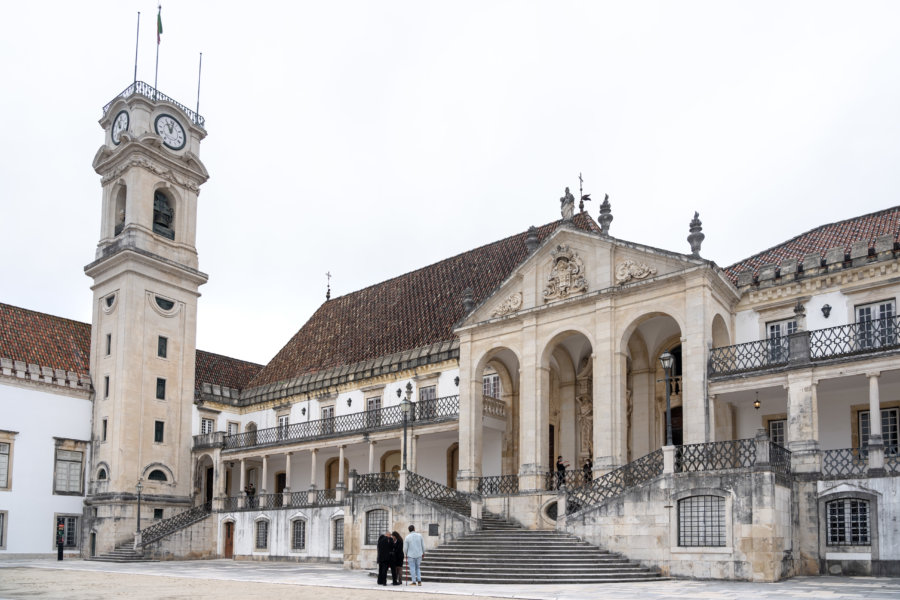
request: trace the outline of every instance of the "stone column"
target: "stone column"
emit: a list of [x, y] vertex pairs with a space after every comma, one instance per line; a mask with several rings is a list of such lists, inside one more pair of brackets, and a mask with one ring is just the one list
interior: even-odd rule
[[615, 338], [615, 325], [612, 315], [612, 308], [609, 299], [597, 301], [595, 315], [596, 319], [595, 338], [596, 345], [593, 349], [593, 461], [594, 480], [618, 466], [614, 443], [612, 417], [615, 392], [614, 381], [618, 375], [614, 372], [618, 367], [615, 351], [618, 344]]
[[345, 445], [339, 445], [338, 470], [338, 480], [335, 485], [336, 491], [336, 497], [339, 501], [343, 499], [346, 486], [344, 482], [344, 455]]
[[316, 473], [318, 449], [312, 449], [310, 453], [311, 458], [310, 469], [311, 474], [310, 477], [310, 485], [308, 493], [308, 502], [311, 504], [315, 504], [316, 496]]
[[821, 472], [821, 454], [819, 446], [816, 384], [813, 380], [811, 369], [788, 373], [788, 396], [788, 429], [787, 434], [788, 448], [791, 452], [791, 469], [796, 472]]
[[239, 503], [238, 503], [240, 507], [245, 507], [247, 498], [244, 492], [246, 485], [246, 478], [245, 459], [241, 457], [240, 462], [240, 476], [239, 499]]
[[417, 442], [420, 435], [411, 435], [409, 441], [409, 454], [408, 458], [409, 464], [408, 466], [410, 471], [416, 472], [417, 468]]
[[266, 494], [268, 478], [268, 455], [264, 454], [262, 457], [262, 472], [261, 479], [260, 488], [258, 492], [261, 496]]
[[[684, 329], [681, 333], [682, 359], [682, 391], [683, 444], [687, 445], [707, 442], [711, 440], [708, 406], [706, 377], [708, 366], [708, 340], [712, 338], [711, 330], [712, 314], [709, 291], [703, 275], [695, 274], [686, 283], [685, 302]], [[658, 362], [658, 356], [653, 359]]]
[[287, 452], [285, 455], [285, 475], [286, 485], [283, 491], [284, 495], [283, 500], [283, 506], [290, 506], [291, 496], [292, 466], [292, 452]]
[[879, 388], [879, 380], [880, 372], [866, 373], [869, 381], [869, 434], [867, 450], [868, 464], [868, 473], [875, 475], [884, 475], [884, 451]]
[[471, 340], [469, 334], [460, 335], [459, 360], [460, 393], [459, 402], [459, 470], [457, 476], [457, 484], [460, 490], [466, 492], [473, 492], [477, 485], [477, 478], [481, 476], [482, 430], [483, 398], [480, 374], [473, 372]]
[[213, 502], [213, 510], [220, 510], [223, 508], [224, 498], [227, 492], [225, 488], [226, 476], [226, 465], [223, 459], [220, 450], [217, 457], [215, 473], [215, 492]]
[[368, 473], [375, 473], [375, 448], [376, 442], [370, 440], [368, 450], [369, 450], [368, 463]]
[[539, 349], [537, 348], [536, 321], [535, 317], [526, 317], [522, 330], [522, 358], [520, 368], [520, 402], [519, 459], [520, 491], [543, 489], [543, 473], [550, 468], [547, 454], [549, 446], [549, 386], [550, 374], [549, 369], [540, 364]]

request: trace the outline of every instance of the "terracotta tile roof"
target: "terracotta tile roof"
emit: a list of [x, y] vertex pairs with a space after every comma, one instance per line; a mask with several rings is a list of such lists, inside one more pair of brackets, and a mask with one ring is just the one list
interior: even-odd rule
[[[70, 371], [85, 375], [89, 374], [91, 324], [84, 323], [0, 303], [0, 358], [9, 358], [31, 364]], [[197, 349], [195, 389], [199, 389], [201, 382], [241, 389], [263, 366], [203, 351]]]
[[0, 357], [51, 368], [67, 370], [86, 376], [89, 372], [91, 328], [89, 324], [24, 309], [6, 304], [0, 303]]
[[799, 260], [810, 254], [817, 253], [822, 256], [831, 248], [842, 246], [848, 253], [852, 242], [866, 240], [872, 248], [875, 237], [890, 234], [897, 241], [900, 230], [900, 206], [892, 208], [817, 227], [782, 243], [732, 265], [724, 269], [733, 282], [737, 280], [737, 273], [750, 269], [757, 275], [761, 266], [768, 264], [777, 264], [787, 259], [795, 258]]
[[[359, 362], [454, 339], [453, 327], [463, 316], [462, 298], [464, 290], [472, 287], [475, 303], [479, 303], [492, 293], [528, 255], [525, 241], [526, 231], [349, 294], [325, 302], [282, 349], [247, 386], [252, 388], [292, 379], [325, 369]], [[576, 228], [599, 233], [599, 227], [587, 213], [577, 213], [574, 222]], [[537, 228], [538, 239], [542, 241], [562, 224], [561, 220]]]
[[263, 365], [240, 360], [200, 350], [196, 351], [195, 391], [199, 391], [202, 384], [207, 383], [233, 388], [240, 390], [244, 388], [251, 379], [262, 369]]

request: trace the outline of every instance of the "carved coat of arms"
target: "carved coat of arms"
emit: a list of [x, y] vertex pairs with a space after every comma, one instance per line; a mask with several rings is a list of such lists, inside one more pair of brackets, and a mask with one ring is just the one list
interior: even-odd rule
[[516, 292], [507, 297], [503, 303], [498, 308], [494, 310], [491, 316], [493, 317], [497, 317], [512, 313], [520, 309], [523, 303], [523, 297], [521, 292]]
[[548, 282], [543, 292], [544, 302], [560, 299], [564, 299], [570, 296], [587, 290], [587, 283], [583, 274], [584, 270], [583, 263], [579, 256], [566, 245], [559, 245], [551, 253], [551, 270], [548, 276]]
[[634, 279], [644, 279], [656, 275], [657, 269], [644, 263], [638, 263], [631, 260], [627, 260], [620, 263], [616, 266], [615, 273], [616, 284], [620, 285]]

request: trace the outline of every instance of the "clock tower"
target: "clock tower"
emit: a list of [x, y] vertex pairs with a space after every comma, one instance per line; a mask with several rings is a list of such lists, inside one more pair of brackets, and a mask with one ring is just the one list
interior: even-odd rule
[[106, 138], [94, 157], [93, 168], [101, 176], [102, 196], [100, 237], [94, 260], [84, 270], [93, 280], [93, 309], [90, 365], [95, 393], [93, 409], [92, 446], [85, 523], [89, 554], [101, 554], [133, 538], [137, 530], [151, 525], [153, 517], [169, 517], [190, 507], [192, 499], [191, 464], [191, 422], [195, 375], [197, 303], [199, 288], [208, 278], [197, 268], [196, 223], [199, 188], [209, 177], [199, 157], [199, 146], [206, 134], [203, 117], [142, 82], [135, 82], [105, 107], [100, 122]]

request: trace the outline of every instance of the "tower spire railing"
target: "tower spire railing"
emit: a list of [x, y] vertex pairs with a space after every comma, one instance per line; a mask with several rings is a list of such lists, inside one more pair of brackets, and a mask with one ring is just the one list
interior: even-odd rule
[[127, 98], [136, 94], [155, 101], [165, 101], [173, 104], [183, 111], [194, 124], [205, 130], [205, 119], [196, 112], [170, 97], [160, 92], [151, 85], [141, 81], [135, 81], [103, 107], [103, 114], [106, 115], [116, 100]]

